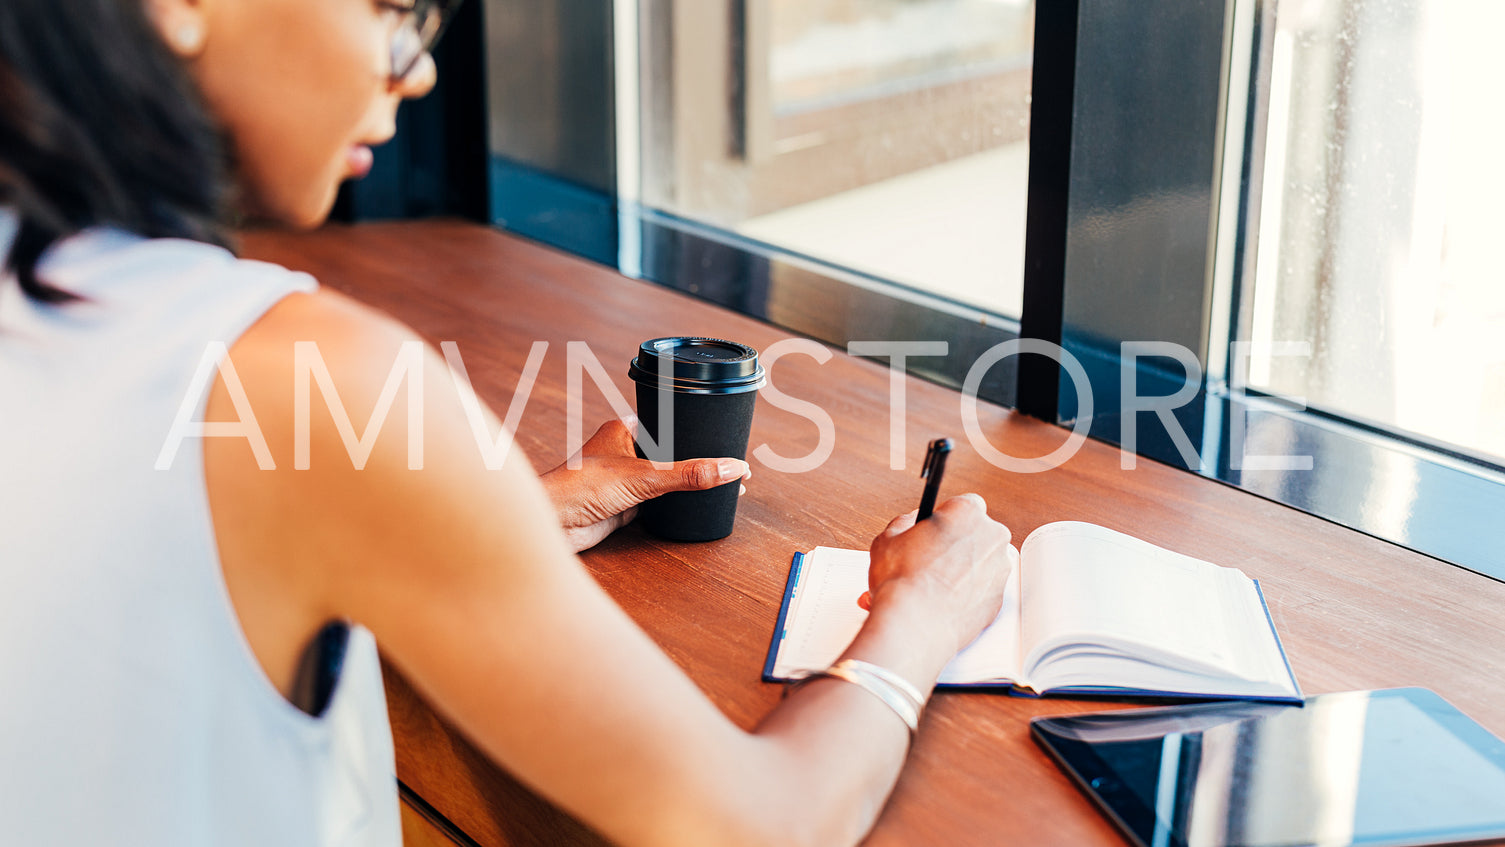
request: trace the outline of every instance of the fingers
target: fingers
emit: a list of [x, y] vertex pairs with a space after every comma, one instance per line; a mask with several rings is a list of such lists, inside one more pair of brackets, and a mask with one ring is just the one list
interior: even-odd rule
[[[949, 498], [934, 509], [934, 515], [944, 514], [974, 521], [978, 515], [986, 516], [986, 503], [978, 494], [970, 493]], [[917, 510], [899, 516], [890, 521], [882, 534], [886, 536], [898, 535], [914, 527], [919, 519]]]
[[1007, 527], [988, 516], [986, 502], [974, 493], [949, 498], [938, 506], [928, 520], [919, 521], [913, 512], [895, 518], [872, 545], [868, 581], [869, 593], [858, 601], [859, 607], [875, 613], [898, 596], [914, 598], [935, 617], [948, 637], [954, 635], [957, 650], [973, 639], [997, 614], [1009, 576], [1015, 567], [1017, 554], [1009, 542], [1011, 534]]
[[[949, 518], [953, 520], [974, 521], [987, 516], [986, 503], [980, 495], [969, 493], [948, 498], [936, 508], [933, 514], [943, 516], [943, 521]], [[913, 511], [895, 518], [886, 527], [881, 535], [889, 537], [901, 534], [916, 526], [919, 512]]]
[[988, 515], [986, 502], [980, 495], [973, 493], [965, 493], [948, 499], [935, 508], [935, 515], [948, 523], [955, 521], [964, 525], [983, 523], [995, 531], [1002, 531], [1001, 543], [1006, 544], [1010, 542], [1012, 537], [1011, 532], [1006, 525], [991, 520]]
[[978, 513], [986, 514], [987, 508], [986, 502], [980, 495], [973, 493], [965, 493], [947, 499], [935, 508], [935, 512], [945, 512], [960, 515], [974, 516]]
[[882, 536], [891, 537], [902, 533], [910, 529], [916, 524], [918, 516], [918, 511], [916, 510], [896, 517], [891, 520], [882, 533]]
[[872, 549], [875, 553], [880, 549], [899, 549], [912, 542], [924, 545], [939, 545], [943, 547], [963, 541], [978, 555], [985, 556], [1010, 542], [1011, 533], [1007, 526], [993, 520], [988, 516], [986, 502], [977, 494], [964, 494], [947, 499], [935, 511], [922, 532], [913, 537], [906, 536], [919, 524], [917, 510], [893, 518], [874, 542]]
[[564, 526], [567, 539], [577, 553], [592, 547], [629, 522], [636, 516], [637, 510], [633, 508], [600, 521], [585, 526]]

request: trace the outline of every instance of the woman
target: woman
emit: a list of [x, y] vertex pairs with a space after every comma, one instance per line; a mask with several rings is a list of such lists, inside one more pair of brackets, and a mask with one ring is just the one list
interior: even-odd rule
[[[749, 734], [730, 723], [594, 583], [572, 555], [621, 525], [645, 496], [737, 480], [747, 468], [735, 460], [695, 460], [660, 473], [633, 457], [627, 426], [610, 423], [586, 446], [584, 468], [536, 476], [516, 449], [500, 471], [483, 468], [462, 406], [450, 391], [424, 393], [424, 467], [410, 470], [403, 415], [392, 416], [363, 463], [353, 462], [333, 415], [313, 414], [311, 432], [295, 431], [294, 343], [312, 340], [346, 409], [375, 409], [394, 361], [414, 332], [295, 273], [235, 258], [223, 246], [230, 212], [307, 228], [324, 220], [340, 182], [370, 169], [370, 147], [391, 137], [397, 104], [432, 87], [433, 8], [378, 0], [6, 0], [0, 7], [0, 347], [0, 580], [0, 807], [8, 840], [31, 844], [389, 844], [398, 841], [390, 740], [372, 638], [428, 699], [504, 768], [613, 840], [624, 844], [853, 843], [870, 828], [903, 763], [913, 716], [946, 661], [995, 615], [1010, 564], [1009, 533], [972, 494], [947, 501], [922, 525], [900, 516], [873, 542], [869, 620], [846, 655], [846, 673], [801, 686]], [[308, 669], [344, 656], [332, 697]], [[173, 420], [210, 421], [194, 437], [163, 445]], [[422, 365], [427, 385], [448, 384], [442, 359], [429, 349]], [[345, 651], [330, 622], [354, 621]], [[213, 379], [202, 406], [183, 400]]]

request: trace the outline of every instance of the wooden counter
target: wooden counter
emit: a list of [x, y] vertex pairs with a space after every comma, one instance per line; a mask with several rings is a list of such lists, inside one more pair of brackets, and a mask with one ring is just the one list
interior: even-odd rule
[[[890, 383], [887, 366], [835, 352], [828, 362], [791, 354], [773, 365], [772, 383], [786, 395], [816, 404], [834, 419], [836, 438], [829, 460], [806, 473], [778, 473], [756, 462], [732, 537], [705, 544], [664, 543], [631, 526], [582, 557], [599, 581], [736, 723], [750, 728], [776, 703], [781, 688], [758, 680], [793, 552], [820, 545], [864, 547], [892, 516], [915, 508], [924, 441], [944, 434], [957, 439], [943, 494], [978, 491], [1019, 540], [1039, 525], [1064, 518], [1095, 522], [1200, 558], [1240, 568], [1260, 582], [1304, 693], [1417, 685], [1432, 688], [1494, 732], [1505, 735], [1505, 638], [1499, 632], [1505, 585], [1200, 477], [1146, 460], [1125, 472], [1117, 448], [1091, 441], [1060, 469], [1029, 475], [1004, 473], [983, 460], [966, 442], [957, 392], [907, 378], [906, 469], [889, 469]], [[479, 394], [504, 414], [533, 341], [549, 342], [546, 361], [518, 429], [518, 441], [541, 470], [564, 460], [566, 439], [566, 343], [587, 341], [623, 395], [632, 398], [626, 367], [642, 339], [679, 334], [727, 337], [765, 350], [788, 332], [488, 228], [453, 221], [332, 227], [310, 234], [252, 233], [245, 237], [245, 254], [311, 272], [325, 284], [397, 315], [433, 343], [456, 341]], [[1101, 702], [1018, 699], [986, 694], [940, 693], [926, 712], [909, 764], [868, 843], [875, 845], [1123, 844], [1115, 830], [1029, 739], [1030, 717], [1112, 708]], [[478, 844], [497, 845], [599, 843], [589, 831], [512, 781], [441, 723], [390, 668], [387, 684], [401, 780]], [[982, 403], [981, 427], [994, 447], [1020, 457], [1046, 455], [1066, 440], [1062, 429]], [[809, 454], [820, 440], [813, 421], [770, 404], [760, 397], [751, 440], [789, 458]], [[613, 413], [599, 389], [585, 381], [585, 436]]]

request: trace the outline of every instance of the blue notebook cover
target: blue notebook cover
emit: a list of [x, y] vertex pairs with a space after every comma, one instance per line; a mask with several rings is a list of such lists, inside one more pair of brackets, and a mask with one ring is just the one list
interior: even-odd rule
[[789, 682], [773, 675], [778, 650], [786, 635], [786, 624], [790, 605], [800, 580], [805, 554], [797, 551], [794, 555], [782, 600], [762, 674], [762, 681], [767, 682]]

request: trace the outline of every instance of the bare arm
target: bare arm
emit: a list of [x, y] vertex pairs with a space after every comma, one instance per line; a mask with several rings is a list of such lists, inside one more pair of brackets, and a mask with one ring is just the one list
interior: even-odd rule
[[[247, 634], [275, 680], [280, 652], [302, 644], [328, 617], [347, 617], [371, 628], [386, 654], [436, 707], [513, 774], [620, 844], [854, 843], [872, 826], [906, 755], [907, 729], [883, 704], [855, 686], [834, 681], [813, 682], [782, 702], [753, 734], [732, 725], [607, 596], [573, 557], [547, 493], [518, 450], [499, 471], [485, 471], [441, 360], [431, 354], [426, 365], [425, 462], [422, 471], [408, 470], [404, 426], [390, 419], [364, 471], [355, 470], [316, 399], [311, 470], [256, 473], [254, 462], [226, 445], [206, 444], [211, 494], [227, 580]], [[872, 616], [848, 654], [896, 670], [927, 691], [944, 664], [995, 613], [1006, 574], [1008, 531], [990, 520], [976, 498], [956, 498], [938, 509], [935, 518], [911, 530], [901, 518], [876, 543]], [[232, 353], [274, 449], [287, 438], [276, 418], [289, 413], [291, 339], [316, 337], [352, 415], [371, 409], [406, 331], [335, 298], [298, 298], [268, 316]]]

